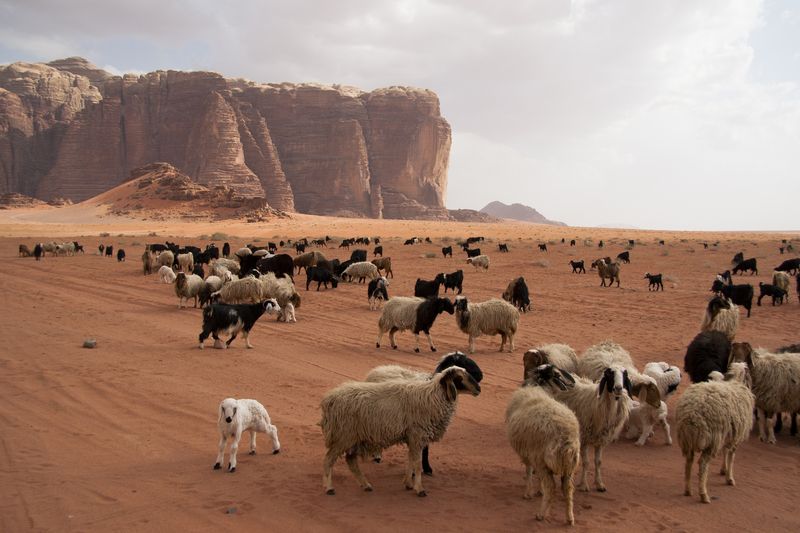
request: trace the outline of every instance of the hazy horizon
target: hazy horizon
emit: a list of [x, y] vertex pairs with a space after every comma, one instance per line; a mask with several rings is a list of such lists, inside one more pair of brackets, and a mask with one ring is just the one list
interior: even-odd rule
[[800, 228], [792, 215], [800, 190], [797, 174], [800, 163], [800, 4], [786, 0], [699, 0], [692, 2], [643, 2], [636, 0], [546, 0], [514, 3], [502, 8], [475, 0], [344, 1], [299, 0], [293, 3], [242, 1], [230, 6], [206, 0], [126, 3], [79, 0], [69, 3], [35, 0], [22, 3], [0, 0], [0, 62], [45, 61], [79, 55], [114, 73], [145, 72], [159, 69], [209, 70], [258, 82], [312, 82], [351, 85], [367, 90], [393, 85], [422, 86], [438, 93], [443, 115], [452, 125], [453, 139], [448, 177], [447, 207], [479, 209], [491, 201], [528, 204], [550, 219], [581, 227], [617, 223], [644, 229], [703, 230], [791, 230]]

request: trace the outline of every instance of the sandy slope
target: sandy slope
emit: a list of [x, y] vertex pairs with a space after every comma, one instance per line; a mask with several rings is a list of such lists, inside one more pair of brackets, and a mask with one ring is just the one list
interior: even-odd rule
[[[544, 342], [567, 342], [580, 351], [608, 337], [626, 346], [640, 364], [655, 359], [681, 364], [686, 345], [696, 333], [713, 273], [723, 270], [736, 250], [758, 258], [764, 272], [748, 281], [765, 281], [779, 259], [776, 235], [676, 234], [499, 224], [492, 225], [332, 219], [302, 216], [272, 224], [153, 223], [106, 218], [88, 226], [62, 209], [0, 212], [1, 289], [6, 307], [1, 332], [5, 342], [0, 361], [0, 530], [148, 531], [241, 529], [279, 531], [361, 531], [418, 529], [495, 531], [543, 527], [533, 519], [538, 503], [523, 500], [523, 468], [506, 441], [502, 413], [520, 378], [523, 349]], [[225, 230], [237, 246], [255, 237], [345, 235], [432, 236], [435, 245], [404, 246], [393, 238], [383, 243], [398, 275], [389, 288], [392, 295], [410, 294], [415, 278], [465, 268], [465, 294], [479, 300], [499, 295], [510, 278], [524, 274], [532, 290], [535, 311], [522, 317], [516, 354], [497, 354], [498, 338], [480, 338], [476, 357], [486, 376], [480, 397], [462, 399], [455, 419], [443, 441], [431, 448], [435, 476], [425, 480], [429, 496], [423, 500], [402, 489], [404, 450], [388, 450], [383, 464], [363, 466], [376, 491], [363, 494], [342, 461], [333, 472], [337, 496], [324, 496], [321, 483], [323, 444], [318, 425], [320, 398], [325, 391], [346, 379], [359, 379], [378, 364], [397, 363], [430, 370], [440, 354], [414, 354], [411, 334], [400, 334], [398, 351], [373, 348], [378, 314], [368, 311], [364, 286], [344, 284], [334, 291], [304, 292], [295, 324], [276, 324], [272, 318], [260, 321], [252, 335], [255, 350], [246, 350], [238, 339], [229, 351], [196, 348], [201, 319], [199, 309], [178, 310], [172, 288], [141, 276], [138, 260], [144, 242], [182, 234], [181, 242], [201, 244], [197, 236]], [[623, 440], [607, 449], [604, 465], [609, 492], [576, 495], [577, 528], [596, 530], [799, 530], [795, 496], [800, 490], [798, 441], [784, 434], [773, 447], [752, 438], [736, 456], [736, 488], [727, 487], [719, 476], [711, 477], [712, 506], [682, 496], [682, 461], [678, 447], [665, 447], [659, 434], [643, 449]], [[260, 437], [260, 454], [248, 457], [244, 440], [235, 475], [212, 470], [216, 444], [216, 408], [225, 396], [258, 398], [266, 405], [280, 431], [282, 454], [270, 456], [268, 439]], [[601, 256], [595, 247], [550, 244], [550, 253], [535, 251], [537, 241], [592, 235], [607, 240], [606, 253], [619, 253], [623, 240], [635, 235], [644, 241], [631, 252], [633, 263], [623, 267], [622, 288], [600, 289], [596, 275], [571, 275], [567, 260]], [[795, 293], [789, 306], [754, 308], [752, 319], [744, 319], [739, 338], [768, 348], [798, 341], [800, 306]], [[78, 237], [90, 254], [35, 262], [15, 257], [18, 242], [96, 234], [102, 231], [127, 237]], [[457, 237], [478, 233], [496, 239], [481, 245], [493, 258], [489, 273], [473, 272], [460, 254], [444, 260], [439, 253], [441, 236]], [[447, 314], [431, 330], [441, 352], [466, 348], [466, 339]], [[94, 254], [98, 242], [126, 247], [129, 261], [121, 264]], [[664, 293], [648, 293], [643, 272], [662, 272], [671, 278]], [[546, 528], [562, 528], [563, 502], [558, 500]], [[86, 337], [97, 337], [99, 348], [87, 351], [79, 346]], [[511, 254], [493, 252], [499, 237], [509, 242]], [[695, 240], [722, 241], [718, 249], [705, 250]], [[344, 257], [345, 251], [323, 250], [330, 257]], [[129, 236], [158, 230], [160, 237]], [[653, 244], [658, 237], [668, 240], [665, 248]]]

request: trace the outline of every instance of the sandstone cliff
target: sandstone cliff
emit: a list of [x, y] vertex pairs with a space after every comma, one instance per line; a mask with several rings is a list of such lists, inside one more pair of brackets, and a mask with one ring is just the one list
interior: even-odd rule
[[211, 187], [223, 185], [245, 197], [262, 198], [277, 210], [321, 214], [398, 218], [447, 218], [444, 202], [451, 134], [449, 125], [441, 115], [437, 96], [428, 90], [393, 87], [366, 92], [351, 87], [308, 84], [257, 84], [242, 80], [230, 80], [211, 72], [156, 71], [140, 76], [113, 76], [80, 58], [69, 58], [45, 64], [17, 63], [0, 67], [0, 192], [19, 192], [47, 200], [58, 196], [78, 201], [97, 195], [125, 181], [132, 170], [155, 161], [168, 162], [197, 183]]

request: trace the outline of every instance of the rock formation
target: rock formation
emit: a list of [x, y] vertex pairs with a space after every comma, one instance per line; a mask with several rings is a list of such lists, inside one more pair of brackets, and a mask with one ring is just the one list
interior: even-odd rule
[[552, 221], [546, 218], [536, 210], [528, 206], [522, 204], [516, 203], [508, 205], [498, 201], [492, 201], [479, 211], [488, 214], [498, 218], [510, 219], [533, 223], [565, 226], [564, 222]]
[[80, 202], [126, 181], [132, 170], [156, 161], [167, 162], [201, 186], [226, 186], [243, 197], [262, 198], [277, 210], [321, 214], [397, 218], [448, 218], [444, 205], [451, 134], [449, 125], [441, 115], [437, 96], [429, 90], [395, 87], [366, 92], [351, 87], [310, 84], [257, 84], [242, 80], [230, 80], [211, 72], [156, 71], [143, 75], [113, 76], [83, 59], [74, 57], [43, 64], [16, 63], [0, 67], [0, 193], [18, 192], [46, 200], [59, 196]]

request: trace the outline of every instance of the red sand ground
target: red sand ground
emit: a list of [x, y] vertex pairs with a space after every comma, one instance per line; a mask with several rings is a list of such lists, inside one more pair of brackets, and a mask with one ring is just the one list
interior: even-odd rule
[[[455, 530], [498, 531], [563, 528], [563, 501], [558, 499], [544, 525], [533, 518], [539, 503], [523, 500], [523, 467], [506, 441], [503, 418], [507, 401], [521, 380], [523, 351], [542, 342], [566, 342], [580, 352], [607, 337], [624, 345], [639, 363], [662, 360], [681, 366], [686, 346], [697, 331], [714, 273], [724, 270], [737, 250], [758, 258], [762, 271], [747, 282], [767, 281], [780, 259], [777, 234], [708, 234], [562, 228], [517, 224], [471, 224], [333, 219], [303, 216], [273, 224], [149, 222], [112, 218], [74, 206], [70, 208], [17, 210], [0, 213], [0, 292], [5, 303], [0, 366], [0, 530], [149, 531], [225, 529], [295, 531]], [[319, 426], [319, 400], [326, 390], [347, 379], [359, 379], [378, 364], [395, 363], [427, 370], [447, 351], [467, 348], [452, 316], [442, 315], [431, 330], [440, 352], [415, 354], [410, 333], [398, 334], [399, 350], [374, 348], [378, 312], [369, 312], [364, 285], [344, 284], [332, 291], [304, 291], [305, 275], [296, 277], [303, 297], [296, 324], [276, 323], [273, 317], [261, 319], [252, 333], [253, 351], [237, 339], [229, 351], [196, 348], [202, 318], [198, 309], [179, 310], [172, 288], [142, 275], [139, 258], [145, 242], [164, 241], [171, 234], [182, 243], [203, 244], [214, 231], [226, 231], [232, 244], [300, 237], [383, 235], [385, 255], [392, 257], [396, 276], [389, 288], [391, 295], [409, 295], [416, 279], [464, 268], [466, 295], [477, 300], [498, 296], [510, 279], [523, 274], [531, 288], [534, 310], [521, 318], [515, 354], [497, 353], [499, 338], [480, 338], [475, 356], [486, 375], [480, 397], [463, 397], [445, 438], [430, 449], [435, 476], [424, 480], [429, 496], [421, 499], [402, 488], [404, 449], [387, 450], [383, 463], [363, 466], [376, 491], [363, 493], [342, 460], [334, 469], [335, 496], [325, 496], [321, 481], [324, 448]], [[683, 462], [677, 445], [667, 448], [658, 432], [643, 449], [624, 439], [606, 449], [604, 467], [608, 493], [576, 493], [577, 529], [714, 531], [743, 530], [798, 531], [797, 495], [800, 490], [800, 450], [796, 439], [781, 433], [777, 445], [764, 445], [754, 436], [736, 453], [736, 487], [727, 487], [720, 475], [710, 477], [711, 506], [682, 495]], [[226, 396], [260, 399], [279, 428], [282, 452], [272, 457], [266, 436], [259, 436], [260, 454], [248, 457], [244, 438], [236, 474], [212, 470], [217, 445], [216, 414], [219, 401]], [[800, 307], [794, 290], [789, 305], [754, 307], [752, 319], [743, 319], [738, 339], [769, 348], [799, 341]], [[572, 275], [566, 261], [618, 254], [629, 237], [640, 240], [622, 271], [622, 288], [600, 288], [597, 274]], [[474, 272], [458, 251], [451, 260], [441, 258], [442, 236], [449, 242], [466, 235], [485, 235], [489, 240], [479, 246], [493, 259], [489, 273]], [[17, 245], [51, 238], [83, 242], [87, 255], [34, 261], [17, 257]], [[127, 263], [95, 255], [98, 242], [126, 248]], [[662, 272], [667, 280], [665, 293], [648, 293], [644, 272]], [[403, 246], [401, 239], [416, 235], [433, 237], [433, 245]], [[581, 242], [589, 235], [607, 242], [602, 252]], [[84, 338], [97, 338], [96, 350], [81, 349]], [[497, 254], [496, 244], [508, 241], [511, 253]], [[559, 243], [577, 236], [581, 239], [576, 249]], [[345, 257], [348, 251], [322, 250], [329, 257]], [[536, 250], [536, 243], [550, 241], [548, 254]], [[704, 251], [703, 241], [721, 243]], [[671, 423], [677, 398], [670, 399]]]

